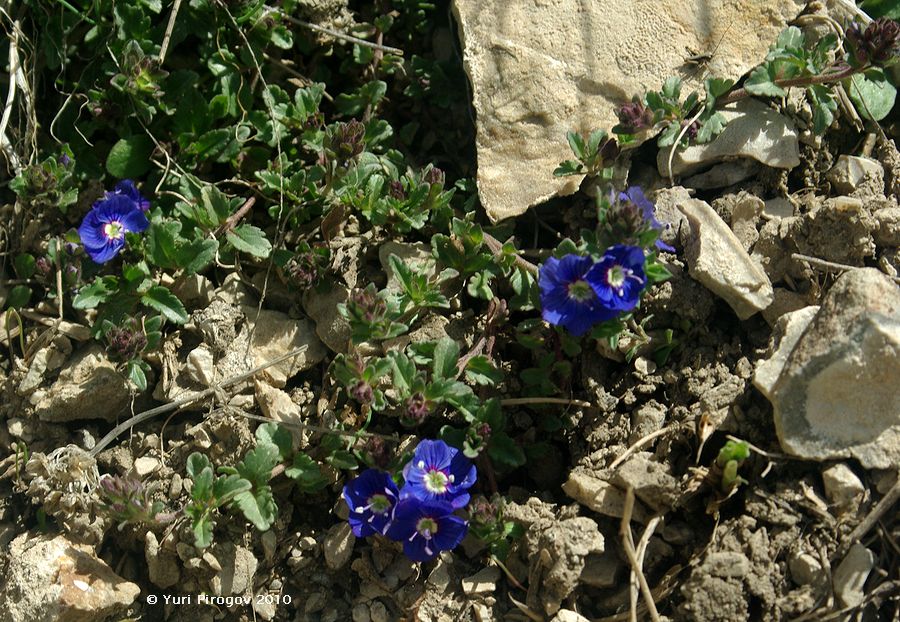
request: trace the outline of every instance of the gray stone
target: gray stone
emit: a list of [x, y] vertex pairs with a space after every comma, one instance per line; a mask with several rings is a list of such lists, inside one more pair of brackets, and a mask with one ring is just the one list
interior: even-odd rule
[[135, 459], [134, 464], [134, 470], [136, 475], [141, 479], [142, 479], [154, 472], [160, 467], [160, 462], [156, 458], [146, 456]]
[[[292, 400], [290, 395], [281, 389], [277, 389], [261, 381], [255, 381], [255, 398], [264, 416], [274, 421], [290, 424], [303, 424], [302, 409]], [[285, 427], [291, 432], [295, 448], [300, 447], [308, 436], [304, 431], [296, 425], [289, 425]]]
[[773, 287], [774, 299], [771, 305], [761, 312], [763, 317], [770, 326], [774, 327], [780, 318], [787, 314], [800, 310], [810, 305], [810, 299], [814, 297], [807, 295], [803, 295], [782, 287]]
[[608, 550], [601, 554], [592, 554], [587, 557], [584, 568], [579, 579], [581, 583], [593, 587], [608, 589], [618, 585], [618, 576], [624, 568], [624, 564], [615, 551]]
[[652, 454], [645, 452], [637, 452], [617, 469], [611, 481], [621, 488], [626, 489], [630, 487], [634, 489], [635, 496], [656, 512], [665, 512], [674, 508], [680, 493], [680, 488], [677, 479], [668, 472], [668, 468], [663, 464], [652, 459]]
[[649, 89], [660, 90], [662, 77], [686, 72], [692, 76], [682, 92], [696, 88], [703, 72], [685, 65], [686, 50], [716, 51], [709, 64], [712, 75], [737, 79], [764, 59], [771, 42], [805, 4], [798, 0], [774, 0], [766, 4], [764, 20], [756, 4], [736, 3], [717, 5], [714, 12], [702, 1], [645, 3], [637, 0], [599, 0], [587, 3], [576, 0], [549, 0], [527, 4], [505, 0], [457, 0], [453, 3], [463, 47], [463, 64], [472, 84], [477, 124], [478, 189], [482, 204], [493, 221], [515, 216], [556, 194], [575, 192], [581, 181], [580, 176], [557, 178], [551, 174], [561, 161], [572, 158], [565, 136], [571, 130], [609, 129], [618, 123], [615, 108]]
[[707, 203], [692, 199], [679, 203], [678, 207], [686, 215], [691, 227], [691, 238], [685, 247], [685, 257], [688, 263], [690, 275], [728, 303], [740, 319], [746, 319], [771, 304], [774, 297], [771, 282], [762, 268], [753, 261], [729, 227]]
[[156, 535], [151, 531], [146, 531], [145, 536], [145, 555], [150, 581], [157, 587], [163, 589], [174, 586], [179, 582], [181, 575], [176, 552], [171, 550], [167, 550], [160, 547]]
[[501, 575], [499, 568], [495, 566], [487, 566], [472, 576], [463, 578], [461, 583], [463, 592], [468, 596], [472, 596], [493, 593], [496, 588], [496, 584]]
[[187, 357], [185, 369], [192, 380], [198, 384], [205, 386], [211, 386], [215, 381], [215, 371], [214, 356], [209, 346], [202, 344], [189, 353]]
[[900, 394], [896, 390], [896, 381], [900, 376], [900, 291], [890, 279], [875, 268], [850, 270], [839, 277], [823, 299], [821, 307], [792, 350], [770, 392], [777, 434], [783, 449], [793, 455], [819, 460], [854, 457], [866, 468], [888, 468], [900, 463]]
[[532, 557], [529, 569], [528, 582], [529, 588], [525, 603], [536, 609], [541, 607], [548, 616], [556, 613], [565, 599], [575, 590], [584, 568], [585, 561], [589, 555], [602, 553], [604, 549], [604, 539], [594, 521], [589, 518], [580, 516], [572, 518], [554, 521], [543, 529], [533, 526], [529, 531], [529, 543], [535, 543], [539, 554]]
[[837, 507], [839, 513], [857, 508], [865, 493], [866, 489], [862, 482], [849, 466], [843, 463], [838, 463], [822, 471], [823, 482], [826, 496], [831, 503]]
[[220, 568], [210, 581], [210, 588], [213, 594], [220, 596], [243, 594], [253, 587], [253, 580], [259, 563], [250, 549], [230, 543], [214, 544], [208, 552], [213, 556]]
[[353, 534], [349, 524], [350, 523], [342, 522], [331, 527], [326, 534], [323, 547], [325, 560], [327, 567], [332, 570], [337, 570], [344, 566], [351, 558], [356, 538]]
[[126, 379], [116, 370], [116, 366], [109, 361], [99, 344], [92, 344], [80, 352], [65, 365], [58, 378], [35, 406], [35, 415], [43, 421], [62, 422], [84, 419], [102, 419], [108, 421], [114, 421], [125, 413], [130, 402], [130, 390]]
[[346, 353], [351, 335], [351, 330], [349, 324], [338, 312], [338, 305], [346, 303], [350, 295], [350, 290], [346, 287], [332, 282], [331, 289], [321, 294], [313, 288], [307, 289], [303, 296], [303, 307], [308, 316], [315, 322], [317, 335], [328, 348], [337, 353]]
[[432, 255], [430, 246], [423, 243], [410, 244], [393, 241], [387, 241], [380, 246], [378, 252], [380, 263], [388, 279], [385, 288], [396, 291], [402, 288], [392, 268], [389, 260], [391, 255], [395, 255], [400, 259], [415, 273], [430, 276], [434, 274], [436, 261]]
[[863, 187], [871, 193], [884, 194], [884, 168], [880, 163], [871, 159], [843, 154], [838, 157], [837, 163], [827, 172], [827, 177], [836, 191], [841, 194], [848, 195]]
[[0, 589], [0, 622], [29, 622], [63, 620], [67, 622], [91, 622], [122, 618], [127, 608], [132, 605], [141, 591], [139, 586], [120, 577], [102, 560], [95, 555], [92, 547], [67, 540], [64, 536], [49, 537], [45, 535], [35, 537], [25, 532], [12, 541], [7, 557], [8, 562]]
[[551, 622], [589, 622], [589, 619], [574, 611], [567, 609], [560, 609], [554, 617]]
[[743, 195], [736, 202], [731, 213], [731, 229], [745, 250], [749, 252], [760, 236], [756, 227], [764, 207], [764, 201], [753, 195]]
[[846, 556], [834, 571], [833, 578], [834, 591], [837, 598], [844, 607], [857, 607], [865, 600], [864, 585], [869, 574], [874, 567], [875, 558], [873, 553], [861, 544], [857, 543], [851, 547]]
[[742, 158], [737, 160], [724, 162], [715, 165], [708, 170], [691, 176], [681, 181], [682, 185], [689, 188], [700, 190], [706, 190], [729, 187], [751, 178], [759, 173], [763, 166], [758, 161]]
[[268, 368], [260, 373], [273, 387], [284, 387], [287, 381], [299, 372], [312, 368], [325, 358], [327, 351], [321, 340], [317, 337], [314, 324], [307, 319], [291, 319], [285, 314], [277, 311], [261, 310], [257, 320], [255, 309], [244, 309], [250, 322], [255, 322], [255, 328], [251, 337], [251, 354], [253, 358], [253, 367], [264, 364], [305, 345], [307, 349], [296, 356]]
[[387, 608], [381, 601], [375, 600], [370, 606], [370, 614], [372, 622], [387, 622], [389, 618]]
[[686, 217], [677, 207], [682, 202], [691, 200], [691, 192], [681, 186], [668, 187], [658, 191], [653, 199], [655, 204], [655, 214], [659, 222], [668, 224], [659, 235], [662, 241], [677, 248], [682, 248], [690, 230], [690, 226]]
[[[683, 149], [676, 149], [672, 162], [672, 175], [687, 175], [718, 162], [736, 158], [748, 158], [774, 168], [791, 169], [800, 165], [798, 137], [792, 121], [761, 102], [751, 98], [723, 108], [722, 113], [729, 121], [722, 133], [710, 143], [693, 145]], [[659, 151], [657, 158], [657, 167], [661, 176], [668, 177], [668, 162], [670, 147]]]
[[790, 199], [783, 197], [778, 197], [765, 201], [763, 213], [764, 216], [770, 218], [786, 218], [794, 216], [794, 206]]
[[879, 245], [895, 247], [900, 246], [900, 207], [886, 207], [875, 211], [873, 215], [875, 220], [879, 225], [874, 234], [875, 240]]
[[353, 607], [351, 614], [353, 622], [371, 622], [371, 617], [369, 609], [367, 605], [363, 603], [359, 603]]
[[816, 586], [821, 584], [826, 580], [826, 575], [821, 564], [816, 557], [808, 553], [799, 552], [790, 556], [788, 562], [791, 578], [798, 586], [809, 585]]
[[761, 360], [757, 363], [753, 379], [753, 384], [762, 394], [771, 400], [772, 390], [780, 375], [785, 363], [796, 344], [818, 311], [819, 306], [809, 306], [799, 310], [784, 314], [775, 324], [773, 332], [773, 342], [777, 345], [768, 359]]
[[[614, 485], [597, 477], [592, 474], [574, 470], [562, 487], [564, 492], [572, 499], [594, 511], [607, 516], [621, 518], [624, 511], [625, 493]], [[637, 522], [646, 523], [648, 519], [647, 511], [640, 502], [635, 502], [632, 517]]]

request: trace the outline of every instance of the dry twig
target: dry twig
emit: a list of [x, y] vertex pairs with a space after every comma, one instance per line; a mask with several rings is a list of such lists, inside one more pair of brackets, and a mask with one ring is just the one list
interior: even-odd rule
[[[623, 547], [632, 569], [632, 581], [636, 577], [652, 622], [659, 622], [660, 620], [651, 591], [642, 570], [642, 564], [636, 551], [631, 530], [630, 523], [634, 505], [634, 493], [633, 488], [629, 486], [627, 490], [620, 531]], [[636, 622], [636, 600], [633, 603], [631, 619]], [[648, 524], [648, 531], [652, 527]]]

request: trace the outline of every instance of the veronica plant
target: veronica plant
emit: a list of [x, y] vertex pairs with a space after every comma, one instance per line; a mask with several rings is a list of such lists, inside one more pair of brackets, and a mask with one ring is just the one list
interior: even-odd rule
[[454, 513], [467, 505], [470, 497], [468, 491], [475, 482], [477, 476], [475, 467], [462, 453], [439, 440], [422, 440], [416, 448], [412, 457], [403, 470], [405, 484], [398, 489], [389, 474], [375, 469], [369, 469], [344, 487], [343, 496], [350, 510], [349, 522], [356, 537], [380, 534], [403, 544], [404, 553], [413, 561], [422, 562], [432, 559], [441, 551], [451, 550], [460, 544], [468, 530], [468, 522]]

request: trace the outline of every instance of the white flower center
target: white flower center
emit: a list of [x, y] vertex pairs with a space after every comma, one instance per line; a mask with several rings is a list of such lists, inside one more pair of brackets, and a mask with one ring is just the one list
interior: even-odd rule
[[434, 494], [442, 494], [447, 492], [448, 486], [451, 480], [444, 472], [436, 469], [433, 469], [425, 473], [424, 480], [424, 485], [428, 491]]
[[112, 221], [112, 222], [104, 224], [102, 230], [105, 237], [109, 239], [121, 239], [124, 235], [125, 229], [121, 222], [117, 221]]

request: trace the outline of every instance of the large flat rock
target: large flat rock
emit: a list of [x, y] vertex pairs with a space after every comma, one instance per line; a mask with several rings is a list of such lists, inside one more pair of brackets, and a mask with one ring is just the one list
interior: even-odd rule
[[571, 157], [564, 135], [570, 130], [611, 129], [617, 122], [614, 108], [649, 89], [658, 90], [669, 75], [699, 78], [703, 72], [684, 61], [694, 53], [715, 53], [708, 66], [713, 75], [736, 79], [761, 62], [780, 31], [806, 6], [803, 0], [748, 0], [741, 2], [715, 3], [699, 0], [454, 0], [453, 7], [460, 27], [465, 67], [472, 84], [477, 121], [478, 184], [481, 201], [493, 222], [517, 215], [554, 195], [575, 192], [581, 180], [577, 177], [554, 178], [552, 172], [560, 162]]
[[783, 450], [794, 455], [819, 460], [854, 457], [866, 468], [891, 468], [900, 463], [900, 395], [897, 391], [897, 381], [900, 377], [900, 288], [874, 267], [848, 271], [839, 277], [825, 297], [820, 308], [794, 346], [768, 395], [773, 405], [776, 430]]

